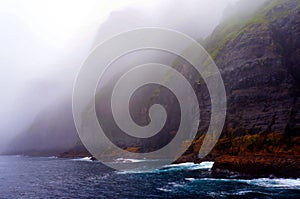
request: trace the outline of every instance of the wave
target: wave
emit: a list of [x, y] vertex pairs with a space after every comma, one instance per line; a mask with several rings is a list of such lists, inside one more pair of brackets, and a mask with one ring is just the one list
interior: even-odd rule
[[71, 160], [76, 161], [83, 161], [90, 162], [94, 162], [91, 158], [93, 157], [85, 157], [83, 158], [76, 158]]
[[[170, 182], [163, 186], [155, 189], [164, 192], [180, 192], [185, 190], [189, 190], [191, 192], [199, 193], [204, 186], [209, 191], [203, 192], [203, 194], [213, 198], [222, 196], [227, 198], [227, 196], [242, 196], [247, 195], [258, 196], [272, 196], [278, 193], [278, 190], [282, 189], [287, 190], [287, 189], [296, 190], [300, 190], [300, 179], [287, 179], [279, 178], [275, 179], [269, 178], [264, 178], [248, 180], [240, 179], [227, 179], [205, 178], [185, 178], [184, 177], [185, 181], [178, 181]], [[227, 190], [221, 189], [217, 191], [210, 191], [210, 189], [207, 185], [212, 187], [222, 185], [226, 185], [227, 181], [229, 183], [228, 185], [229, 189]], [[237, 185], [241, 184], [237, 188], [231, 187], [232, 183]], [[246, 183], [246, 186], [242, 185], [242, 184]], [[212, 182], [206, 182], [210, 180]], [[270, 191], [264, 191], [265, 189]]]
[[252, 190], [240, 190], [242, 191], [230, 192], [223, 191], [217, 192], [208, 192], [207, 195], [214, 198], [217, 197], [222, 196], [228, 198], [225, 196], [242, 196], [250, 194], [265, 196], [272, 196], [273, 194], [274, 193], [260, 192], [262, 191]]
[[[204, 170], [211, 169], [214, 163], [215, 162], [208, 161], [207, 162], [203, 162], [198, 164], [196, 163], [190, 162], [175, 164], [166, 165], [159, 169], [149, 170], [131, 170], [121, 171], [117, 171], [118, 174], [131, 174], [150, 173], [154, 173], [171, 172], [176, 171], [195, 170]], [[142, 160], [145, 161], [150, 161], [148, 160]]]
[[210, 161], [204, 161], [206, 162], [202, 162], [199, 164], [191, 162], [190, 162], [175, 164], [166, 165], [162, 168], [170, 168], [168, 169], [176, 168], [176, 170], [194, 170], [207, 169], [211, 169], [213, 166], [214, 162]]
[[172, 190], [171, 189], [161, 188], [156, 188], [157, 190], [165, 192], [172, 192]]
[[265, 187], [282, 188], [293, 188], [300, 189], [300, 178], [296, 179], [286, 179], [280, 178], [276, 179], [262, 178], [260, 179], [254, 179], [246, 182], [253, 185]]
[[185, 180], [190, 181], [194, 181], [196, 179], [194, 178], [185, 178]]
[[117, 163], [132, 163], [143, 162], [148, 161], [150, 160], [142, 159], [143, 160], [139, 159], [129, 159], [123, 158], [119, 158], [114, 161]]
[[59, 157], [55, 156], [50, 156], [46, 158], [53, 159], [57, 159]]
[[261, 187], [274, 188], [280, 188], [289, 189], [287, 188], [294, 189], [300, 189], [300, 178], [296, 179], [275, 178], [261, 178], [248, 180], [242, 179], [226, 179], [206, 178], [197, 178], [199, 179], [191, 178], [185, 178], [186, 181], [221, 181], [234, 182], [238, 182], [247, 183], [247, 184]]

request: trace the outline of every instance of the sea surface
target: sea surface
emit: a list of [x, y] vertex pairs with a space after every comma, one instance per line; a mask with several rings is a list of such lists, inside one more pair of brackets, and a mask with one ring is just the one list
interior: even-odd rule
[[[53, 157], [35, 157], [13, 156], [0, 156], [0, 198], [77, 198], [245, 198], [300, 198], [300, 179], [282, 179], [270, 178], [248, 179], [237, 179], [233, 176], [224, 178], [212, 178], [210, 170], [214, 162], [206, 162], [199, 164], [187, 163], [171, 165], [167, 165], [161, 169], [146, 172], [142, 171], [128, 171], [124, 172], [116, 171], [108, 168], [99, 162], [92, 162], [88, 158], [76, 159], [61, 159]], [[138, 162], [143, 160], [119, 159], [115, 162], [121, 164], [125, 164]]]

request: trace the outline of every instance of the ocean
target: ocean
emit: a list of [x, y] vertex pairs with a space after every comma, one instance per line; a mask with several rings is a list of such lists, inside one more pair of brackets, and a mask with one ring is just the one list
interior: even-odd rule
[[[54, 157], [36, 157], [14, 156], [0, 156], [0, 198], [64, 198], [245, 198], [300, 198], [300, 179], [265, 178], [251, 179], [239, 179], [229, 175], [225, 177], [219, 178], [213, 177], [210, 170], [214, 162], [204, 162], [200, 164], [187, 163], [167, 165], [160, 169], [149, 171], [116, 171], [111, 169], [96, 161], [92, 162], [88, 158], [74, 159], [62, 159]], [[130, 164], [145, 160], [123, 159], [117, 159], [115, 164]]]

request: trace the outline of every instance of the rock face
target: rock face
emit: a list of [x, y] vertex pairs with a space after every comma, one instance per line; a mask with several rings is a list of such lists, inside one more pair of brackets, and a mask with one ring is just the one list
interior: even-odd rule
[[[279, 177], [299, 177], [300, 173], [294, 172], [299, 170], [300, 156], [299, 158], [300, 114], [300, 75], [299, 71], [300, 57], [300, 2], [296, 0], [289, 0], [281, 1], [269, 1], [255, 14], [236, 24], [231, 24], [227, 21], [219, 26], [207, 42], [207, 46], [221, 72], [228, 95], [228, 107], [226, 123], [222, 138], [210, 155], [216, 162], [213, 170], [224, 169], [252, 174], [273, 174]], [[267, 141], [271, 132], [280, 135], [277, 151], [272, 146], [274, 140], [270, 142]], [[248, 139], [257, 141], [252, 146], [247, 143]], [[243, 138], [240, 141], [234, 138]]]
[[[300, 102], [299, 81], [300, 77], [299, 72], [300, 56], [300, 16], [299, 1], [295, 0], [289, 0], [285, 1], [271, 1], [264, 6], [259, 12], [245, 21], [244, 24], [238, 24], [236, 29], [226, 32], [219, 38], [221, 46], [216, 45], [207, 47], [212, 51], [214, 59], [222, 74], [227, 91], [228, 99], [228, 114], [225, 131], [231, 130], [234, 135], [254, 134], [264, 132], [283, 132], [300, 135]], [[221, 40], [226, 40], [223, 45]], [[216, 34], [220, 34], [218, 29]]]

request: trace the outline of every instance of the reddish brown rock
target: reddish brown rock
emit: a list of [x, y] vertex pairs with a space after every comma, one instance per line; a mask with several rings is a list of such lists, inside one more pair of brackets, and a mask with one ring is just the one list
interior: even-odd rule
[[265, 155], [255, 155], [235, 156], [223, 155], [216, 158], [212, 170], [216, 171], [219, 170], [226, 170], [238, 172], [243, 173], [241, 174], [251, 175], [251, 177], [267, 177], [271, 176], [278, 177], [289, 177], [298, 178], [300, 175], [300, 156], [291, 156], [285, 155], [287, 156]]

